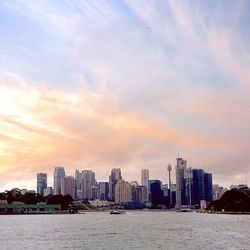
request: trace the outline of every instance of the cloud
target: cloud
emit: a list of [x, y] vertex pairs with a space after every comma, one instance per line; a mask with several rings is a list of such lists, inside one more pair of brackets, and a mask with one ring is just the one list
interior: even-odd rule
[[[239, 175], [249, 174], [248, 154], [249, 142], [249, 120], [248, 116], [249, 96], [249, 44], [242, 37], [244, 9], [247, 3], [237, 3], [231, 7], [218, 4], [213, 5], [202, 3], [196, 5], [172, 1], [162, 2], [148, 2], [143, 4], [139, 1], [109, 2], [89, 1], [44, 1], [28, 2], [22, 0], [2, 3], [2, 10], [11, 22], [8, 33], [4, 32], [0, 52], [5, 57], [0, 62], [0, 112], [1, 162], [0, 167], [2, 183], [7, 183], [11, 177], [16, 184], [21, 177], [25, 186], [33, 180], [37, 171], [52, 171], [55, 165], [64, 165], [70, 175], [77, 168], [89, 168], [95, 170], [99, 179], [106, 180], [111, 167], [122, 167], [124, 176], [129, 179], [139, 179], [140, 167], [150, 167], [152, 176], [164, 176], [165, 167], [170, 161], [173, 165], [178, 152], [189, 160], [189, 164], [201, 168], [204, 162], [206, 170], [214, 172], [215, 180], [228, 185]], [[234, 13], [235, 8], [237, 13], [230, 19], [230, 13]], [[20, 36], [10, 34], [16, 34], [17, 28]], [[25, 36], [29, 30], [30, 36]]]

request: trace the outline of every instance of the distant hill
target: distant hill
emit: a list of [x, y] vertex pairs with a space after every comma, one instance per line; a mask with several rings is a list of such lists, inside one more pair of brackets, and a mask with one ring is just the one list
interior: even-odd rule
[[208, 210], [216, 212], [222, 211], [229, 212], [250, 212], [250, 189], [246, 187], [242, 187], [244, 188], [236, 189], [232, 189], [224, 193], [221, 199], [213, 201], [210, 205], [209, 204]]

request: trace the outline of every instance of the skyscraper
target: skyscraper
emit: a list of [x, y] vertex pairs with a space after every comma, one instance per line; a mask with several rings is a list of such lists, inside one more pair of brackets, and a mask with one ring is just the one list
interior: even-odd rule
[[75, 198], [76, 200], [83, 199], [83, 192], [82, 183], [83, 185], [82, 180], [82, 173], [78, 170], [76, 168], [75, 173]]
[[149, 199], [149, 190], [150, 192], [149, 187], [149, 170], [147, 169], [142, 169], [141, 172], [141, 185], [146, 187], [147, 191], [147, 202]]
[[153, 208], [157, 208], [158, 206], [163, 204], [163, 192], [161, 188], [162, 182], [158, 180], [151, 180], [149, 181], [150, 187], [149, 185], [150, 193], [150, 197], [151, 207]]
[[75, 199], [75, 180], [73, 176], [66, 176], [64, 180], [64, 190], [63, 194], [66, 195], [71, 195], [72, 198]]
[[64, 192], [64, 185], [65, 171], [63, 167], [55, 167], [54, 174], [54, 194], [56, 195], [65, 193]]
[[187, 203], [183, 204], [182, 202], [182, 205], [187, 205], [191, 207], [192, 205], [192, 198], [193, 182], [193, 178], [192, 167], [191, 169], [190, 167], [186, 169], [184, 173], [185, 189], [185, 195], [186, 197], [185, 202]]
[[176, 208], [182, 208], [180, 207], [184, 204], [186, 204], [185, 184], [184, 176], [187, 166], [187, 161], [179, 157], [175, 160], [177, 160], [176, 171]]
[[204, 171], [201, 169], [194, 169], [192, 170], [193, 180], [193, 187], [192, 198], [192, 202], [195, 207], [200, 207], [200, 202], [201, 200], [205, 200], [204, 180]]
[[206, 202], [212, 202], [213, 200], [213, 190], [212, 175], [211, 173], [204, 173], [204, 186], [205, 198]]
[[91, 187], [94, 186], [95, 186], [96, 182], [95, 177], [95, 173], [90, 170], [83, 170], [82, 173], [82, 193], [83, 199], [91, 199]]
[[38, 173], [37, 176], [37, 194], [41, 194], [39, 195], [44, 196], [44, 191], [46, 187], [47, 189], [47, 173]]
[[115, 185], [115, 202], [117, 203], [128, 202], [132, 201], [132, 185], [127, 182], [127, 181], [121, 179], [121, 178], [119, 179], [118, 179]]
[[149, 170], [147, 169], [142, 169], [141, 172], [141, 184], [142, 186], [146, 186], [148, 189], [149, 174]]
[[115, 201], [115, 185], [118, 180], [118, 179], [122, 179], [121, 172], [120, 168], [114, 168], [113, 170], [112, 168], [111, 175], [109, 177], [109, 199], [113, 201]]
[[170, 163], [167, 168], [168, 172], [168, 176], [169, 188], [169, 204], [171, 207], [172, 201], [172, 190], [171, 175], [172, 167]]
[[107, 182], [101, 182], [99, 183], [100, 195], [100, 200], [108, 200], [109, 188], [109, 183]]

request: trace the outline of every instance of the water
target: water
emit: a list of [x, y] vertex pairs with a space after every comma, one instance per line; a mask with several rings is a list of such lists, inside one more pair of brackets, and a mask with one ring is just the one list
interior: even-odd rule
[[122, 215], [111, 215], [106, 212], [92, 212], [84, 214], [66, 215], [6, 215], [0, 216], [0, 249], [99, 249], [119, 250], [126, 249], [214, 249], [250, 249], [250, 215], [214, 215], [193, 213], [189, 213], [138, 211], [132, 211]]

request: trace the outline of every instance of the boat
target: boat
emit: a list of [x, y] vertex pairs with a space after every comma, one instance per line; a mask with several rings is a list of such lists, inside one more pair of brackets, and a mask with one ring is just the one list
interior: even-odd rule
[[125, 211], [117, 210], [112, 210], [111, 209], [110, 214], [114, 215], [121, 214], [125, 214]]
[[181, 209], [175, 211], [177, 212], [193, 212], [193, 210], [189, 208], [185, 208]]
[[84, 210], [78, 210], [78, 214], [85, 214]]

